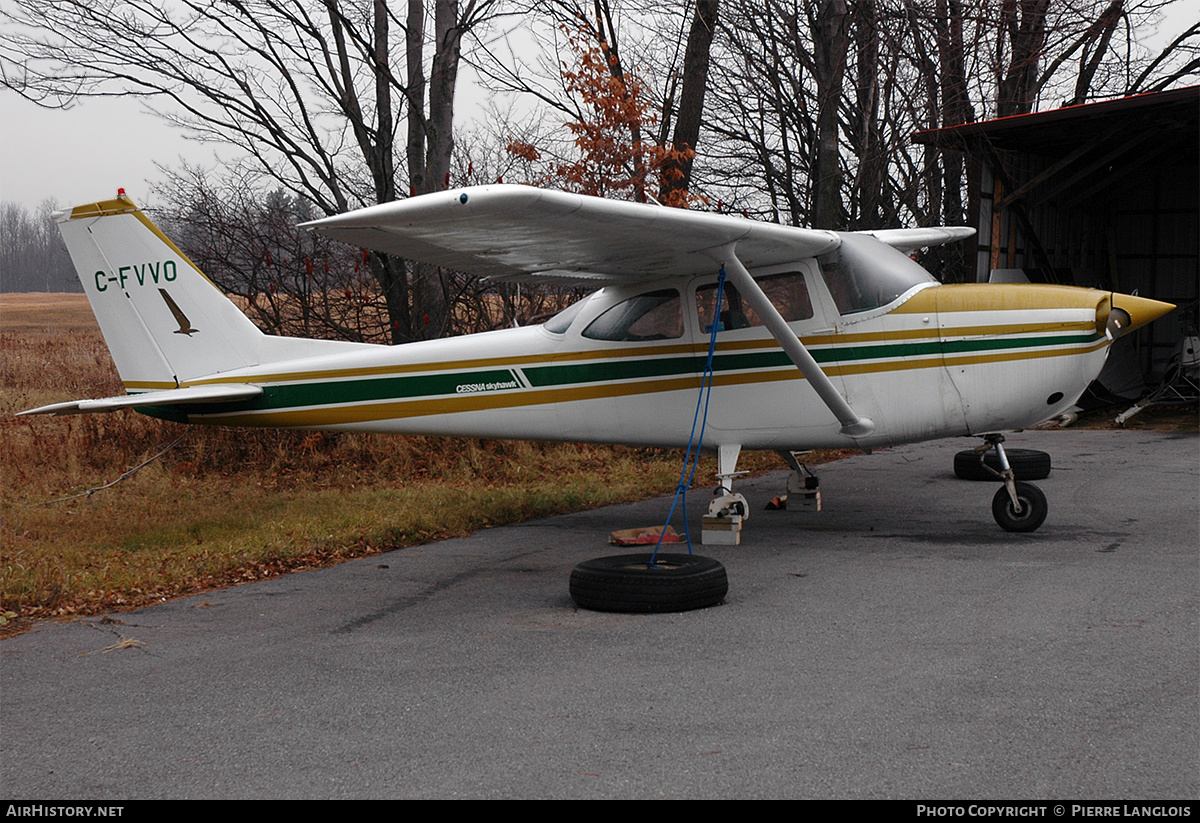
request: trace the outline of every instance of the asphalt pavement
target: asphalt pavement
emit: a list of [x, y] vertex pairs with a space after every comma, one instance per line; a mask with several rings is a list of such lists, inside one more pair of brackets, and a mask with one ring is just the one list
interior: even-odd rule
[[[782, 472], [738, 484], [755, 506], [738, 547], [697, 547], [726, 564], [731, 588], [722, 606], [655, 616], [577, 610], [567, 593], [569, 571], [585, 558], [621, 552], [604, 544], [610, 530], [660, 523], [670, 502], [661, 499], [539, 520], [101, 618], [48, 624], [0, 644], [0, 796], [13, 799], [264, 798], [633, 798], [1194, 799], [1200, 796], [1200, 439], [1193, 433], [1065, 430], [1012, 434], [1008, 446], [1048, 450], [1055, 469], [1041, 485], [1051, 506], [1045, 526], [1028, 536], [1000, 531], [989, 507], [998, 484], [955, 479], [951, 458], [974, 441], [954, 440], [879, 451], [820, 467], [823, 512], [763, 512], [764, 501], [784, 490]], [[707, 494], [689, 495], [694, 531]]]

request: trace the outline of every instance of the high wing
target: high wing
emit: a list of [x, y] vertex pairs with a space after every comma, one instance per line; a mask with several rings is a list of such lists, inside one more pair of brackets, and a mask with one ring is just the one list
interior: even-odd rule
[[975, 229], [968, 227], [942, 227], [875, 230], [860, 232], [871, 236], [905, 254], [909, 254], [920, 248], [939, 245], [969, 238], [975, 234]]
[[303, 224], [325, 235], [347, 243], [497, 280], [549, 280], [579, 282], [629, 281], [665, 276], [690, 276], [714, 271], [713, 250], [736, 244], [737, 256], [749, 268], [810, 258], [837, 249], [841, 239], [832, 231], [795, 228], [736, 217], [599, 198], [517, 185], [496, 185], [458, 189], [385, 204]]
[[20, 412], [16, 416], [43, 414], [59, 415], [82, 414], [96, 412], [106, 412], [124, 408], [164, 405], [181, 405], [206, 404], [244, 400], [259, 396], [264, 392], [261, 387], [247, 384], [226, 384], [222, 385], [206, 385], [117, 396], [106, 398], [77, 400], [53, 404]]

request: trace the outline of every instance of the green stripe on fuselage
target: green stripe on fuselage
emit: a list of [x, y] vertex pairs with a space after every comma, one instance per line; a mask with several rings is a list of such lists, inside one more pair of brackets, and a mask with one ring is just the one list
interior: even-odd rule
[[813, 356], [819, 362], [846, 362], [871, 359], [904, 358], [967, 353], [994, 350], [1072, 345], [1085, 345], [1097, 341], [1100, 337], [1093, 333], [1058, 336], [983, 338], [905, 343], [853, 346], [834, 350], [814, 351]]
[[[187, 414], [212, 414], [260, 411], [402, 399], [455, 396], [508, 391], [523, 388], [511, 370], [495, 370], [267, 385], [261, 397], [245, 402], [186, 406]], [[1089, 344], [1099, 338], [1093, 333], [1054, 336], [986, 338], [955, 340], [872, 344], [810, 349], [815, 360], [821, 364], [870, 360], [898, 360], [994, 350]], [[584, 384], [672, 377], [700, 373], [706, 357], [698, 356], [629, 358], [581, 363], [527, 366], [520, 369], [532, 389], [563, 388]], [[788, 367], [794, 365], [781, 349], [719, 354], [714, 357], [714, 372], [754, 371]]]

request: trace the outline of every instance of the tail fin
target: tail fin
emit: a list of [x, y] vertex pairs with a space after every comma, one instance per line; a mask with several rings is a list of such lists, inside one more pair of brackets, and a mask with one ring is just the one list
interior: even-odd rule
[[126, 390], [173, 389], [188, 379], [258, 364], [263, 351], [264, 334], [122, 193], [115, 199], [78, 207], [54, 215]]

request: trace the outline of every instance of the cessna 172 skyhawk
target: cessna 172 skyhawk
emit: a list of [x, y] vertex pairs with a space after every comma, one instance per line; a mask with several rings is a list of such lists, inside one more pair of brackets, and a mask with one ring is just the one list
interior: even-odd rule
[[[1091, 289], [1025, 284], [940, 285], [905, 253], [971, 235], [971, 229], [937, 228], [848, 233], [795, 228], [727, 216], [509, 185], [457, 189], [368, 208], [308, 224], [312, 229], [350, 244], [499, 280], [592, 283], [602, 287], [541, 325], [393, 346], [275, 337], [263, 334], [124, 195], [57, 214], [59, 225], [128, 395], [47, 405], [23, 414], [71, 414], [128, 408], [186, 423], [686, 446], [713, 325], [717, 326], [711, 395], [703, 445], [717, 451], [720, 483], [729, 492], [740, 449], [870, 448], [961, 435], [984, 436], [1003, 468], [992, 510], [1003, 528], [1034, 530], [1046, 516], [1046, 499], [1035, 486], [1014, 480], [998, 433], [1036, 424], [1066, 411], [1100, 371], [1112, 340], [1172, 309], [1167, 303]], [[720, 315], [714, 313], [718, 271], [729, 278]]]

